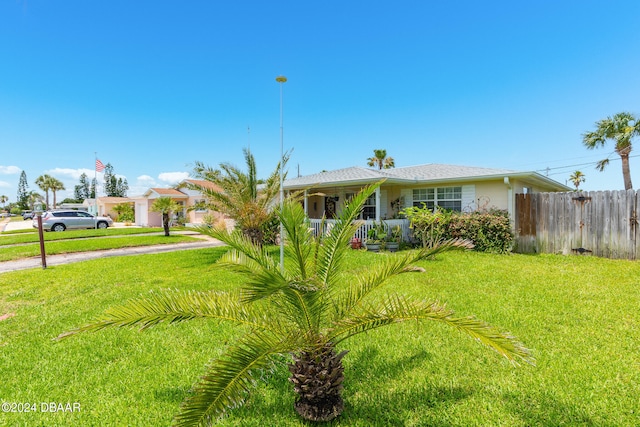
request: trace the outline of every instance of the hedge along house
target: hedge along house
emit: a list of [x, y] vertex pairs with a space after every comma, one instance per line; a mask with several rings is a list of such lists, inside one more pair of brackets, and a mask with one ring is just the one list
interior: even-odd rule
[[[421, 165], [380, 170], [360, 167], [352, 167], [289, 179], [284, 182], [284, 188], [287, 192], [304, 191], [304, 209], [316, 229], [319, 221], [324, 215], [328, 220], [339, 214], [347, 200], [365, 186], [384, 179], [385, 181], [365, 204], [361, 214], [361, 219], [366, 221], [363, 235], [373, 221], [387, 220], [393, 226], [399, 217], [399, 212], [406, 207], [425, 205], [430, 208], [440, 207], [462, 212], [471, 212], [493, 208], [507, 211], [512, 221], [515, 208], [515, 193], [524, 193], [570, 191], [569, 187], [536, 172], [525, 172], [510, 170], [438, 164]], [[403, 226], [408, 234], [408, 225], [402, 220], [398, 220], [398, 224]]]

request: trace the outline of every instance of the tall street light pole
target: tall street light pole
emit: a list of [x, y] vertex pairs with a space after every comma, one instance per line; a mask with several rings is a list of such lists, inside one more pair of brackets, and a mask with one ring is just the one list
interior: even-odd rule
[[[281, 75], [276, 77], [276, 81], [280, 84], [280, 168], [279, 172], [280, 184], [280, 211], [282, 215], [284, 201], [283, 176], [284, 161], [283, 138], [283, 85], [288, 79], [284, 76]], [[281, 219], [280, 224], [280, 267], [281, 273], [284, 273], [284, 227]]]

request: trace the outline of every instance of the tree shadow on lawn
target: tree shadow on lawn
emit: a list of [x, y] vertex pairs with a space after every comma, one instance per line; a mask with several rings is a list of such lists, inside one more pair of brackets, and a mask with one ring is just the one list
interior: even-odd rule
[[[412, 371], [428, 369], [428, 361], [432, 359], [429, 353], [422, 350], [391, 361], [378, 348], [368, 347], [358, 353], [345, 369], [345, 388], [343, 395], [345, 402], [345, 412], [335, 420], [321, 425], [332, 426], [347, 425], [366, 426], [370, 425], [405, 426], [409, 417], [420, 417], [420, 413], [430, 408], [453, 404], [470, 396], [475, 391], [468, 387], [435, 387], [421, 384], [419, 388], [410, 385], [405, 387], [402, 382], [402, 378], [410, 376]], [[278, 418], [280, 425], [319, 425], [304, 421], [296, 413], [293, 406], [296, 397], [292, 385], [288, 380], [289, 374], [285, 360], [276, 363], [274, 371], [259, 380], [256, 389], [251, 391], [243, 406], [231, 410], [227, 413], [230, 425], [264, 425], [265, 419]], [[176, 413], [180, 404], [189, 394], [190, 386], [160, 389], [154, 392], [156, 399], [176, 405]], [[449, 424], [429, 424], [444, 426]]]
[[[417, 425], [423, 425], [421, 414], [426, 410], [444, 405], [448, 406], [465, 399], [475, 393], [471, 387], [451, 386], [434, 386], [427, 383], [411, 383], [402, 379], [414, 377], [413, 372], [420, 376], [430, 369], [430, 363], [434, 361], [432, 355], [423, 349], [415, 351], [409, 350], [409, 354], [391, 361], [388, 355], [374, 347], [365, 347], [349, 365], [345, 373], [345, 411], [341, 419], [349, 424], [352, 422], [359, 425], [405, 426], [408, 419], [418, 420]], [[448, 424], [430, 423], [429, 425], [450, 425]], [[368, 394], [373, 390], [375, 395]]]

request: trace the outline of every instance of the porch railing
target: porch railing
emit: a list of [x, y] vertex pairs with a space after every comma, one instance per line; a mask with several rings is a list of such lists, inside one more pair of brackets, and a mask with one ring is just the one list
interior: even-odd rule
[[[379, 221], [384, 225], [387, 230], [399, 225], [402, 230], [402, 241], [410, 241], [410, 235], [409, 220], [405, 219], [391, 219], [389, 220], [385, 220]], [[336, 220], [329, 219], [325, 220], [319, 219], [310, 219], [310, 224], [316, 236], [326, 233], [332, 227], [336, 224]], [[375, 227], [377, 221], [369, 220], [359, 220], [358, 222], [360, 225], [353, 237], [361, 239], [363, 242], [366, 240], [369, 230]]]

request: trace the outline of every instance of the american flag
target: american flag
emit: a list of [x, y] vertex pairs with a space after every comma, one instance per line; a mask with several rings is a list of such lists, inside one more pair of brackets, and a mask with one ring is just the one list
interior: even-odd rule
[[97, 172], [101, 172], [105, 169], [105, 165], [98, 159], [96, 159], [95, 166], [95, 168]]

